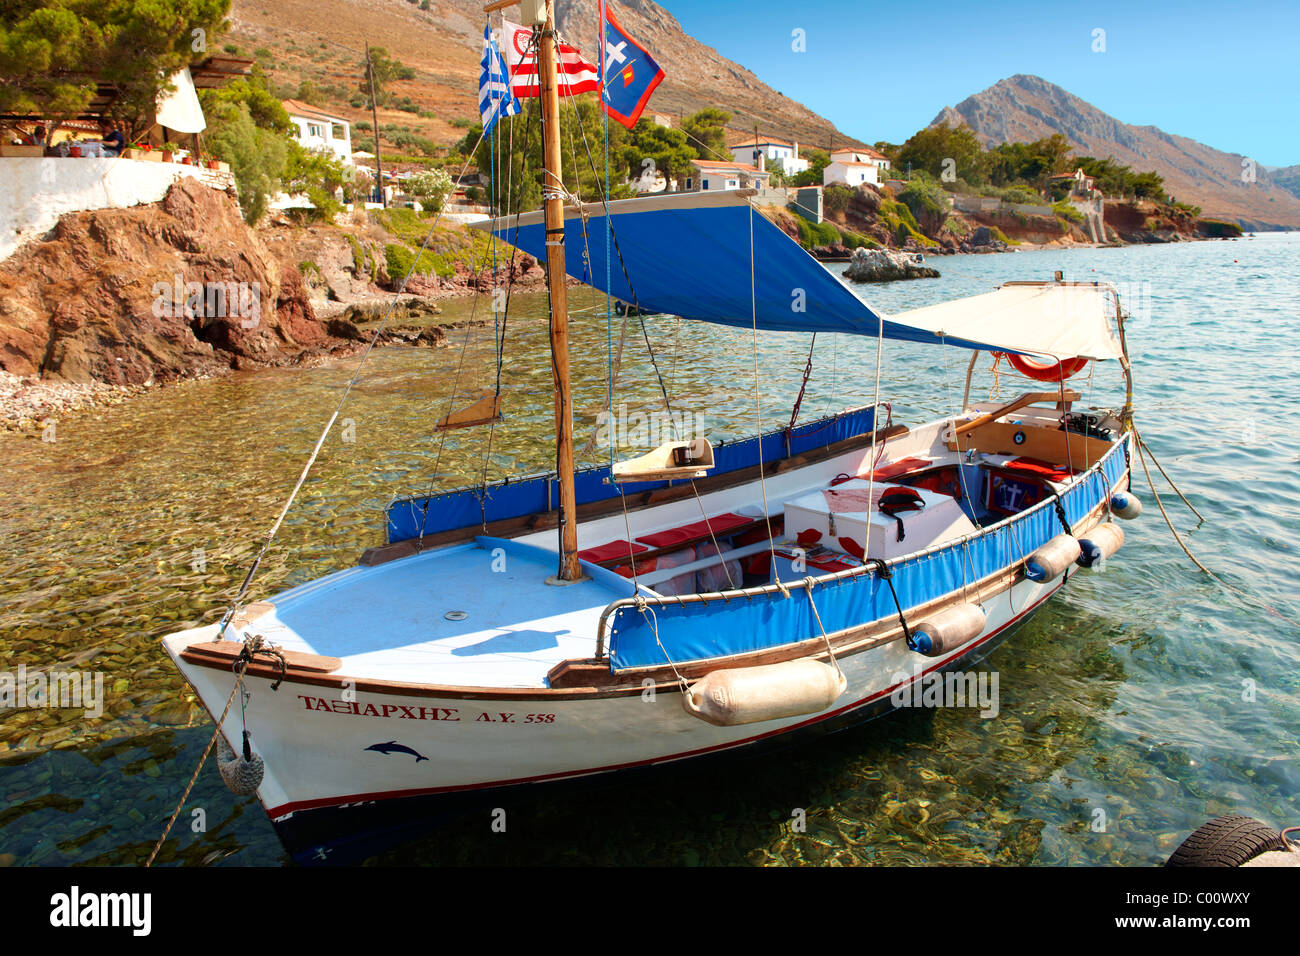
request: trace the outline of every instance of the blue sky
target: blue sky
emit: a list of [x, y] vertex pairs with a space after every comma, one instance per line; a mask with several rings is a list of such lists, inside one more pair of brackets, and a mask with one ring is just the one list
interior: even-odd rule
[[[860, 0], [659, 0], [690, 34], [754, 71], [765, 83], [833, 120], [840, 129], [869, 143], [881, 140], [900, 142], [931, 121], [939, 110], [1016, 73], [1039, 74], [1126, 123], [1153, 126], [1274, 166], [1300, 163], [1300, 106], [1296, 103], [1297, 61], [1300, 56], [1300, 1], [1252, 0], [1248, 3], [1090, 0], [1078, 5], [1010, 0], [976, 3], [943, 0], [905, 4], [877, 4]], [[806, 53], [792, 51], [792, 31], [805, 30]], [[1093, 52], [1095, 28], [1105, 30], [1105, 52]]]

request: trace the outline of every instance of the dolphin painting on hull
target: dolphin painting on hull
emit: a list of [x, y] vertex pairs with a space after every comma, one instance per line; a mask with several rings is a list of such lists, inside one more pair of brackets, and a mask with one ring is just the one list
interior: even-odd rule
[[429, 759], [410, 748], [404, 745], [399, 744], [394, 741], [372, 745], [364, 749], [371, 751], [375, 751], [386, 755], [390, 755], [394, 753], [407, 754], [415, 757], [417, 763]]

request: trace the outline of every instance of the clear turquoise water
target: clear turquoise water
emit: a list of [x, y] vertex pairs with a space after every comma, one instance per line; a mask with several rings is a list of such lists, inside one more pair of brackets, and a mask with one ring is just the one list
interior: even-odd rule
[[[983, 291], [1006, 279], [1107, 278], [1129, 289], [1139, 428], [1207, 521], [1200, 526], [1170, 494], [1171, 516], [1195, 554], [1248, 596], [1242, 599], [1194, 569], [1170, 537], [1139, 471], [1134, 485], [1148, 507], [1103, 575], [1082, 575], [983, 665], [1000, 673], [1001, 715], [986, 721], [967, 709], [899, 713], [793, 752], [554, 797], [545, 791], [509, 802], [507, 834], [491, 833], [488, 806], [450, 821], [429, 838], [380, 856], [383, 863], [910, 863], [1157, 864], [1204, 819], [1232, 810], [1282, 826], [1300, 822], [1300, 635], [1297, 631], [1300, 524], [1297, 439], [1300, 234], [1220, 242], [939, 259], [943, 279], [865, 288], [867, 298], [887, 312]], [[70, 665], [103, 673], [109, 703], [99, 720], [55, 710], [0, 711], [0, 865], [135, 863], [147, 855], [186, 784], [211, 727], [157, 645], [161, 634], [215, 617], [242, 578], [255, 540], [269, 527], [353, 365], [245, 374], [169, 388], [128, 405], [60, 424], [56, 443], [0, 437], [5, 493], [0, 502], [0, 648], [5, 668]], [[490, 335], [472, 330], [443, 352], [384, 350], [372, 359], [348, 409], [356, 441], [331, 440], [258, 581], [261, 595], [347, 565], [382, 536], [381, 508], [392, 494], [477, 480], [486, 450], [481, 431], [450, 434], [442, 451], [431, 423], [444, 414], [459, 366], [464, 394], [490, 377]], [[747, 333], [653, 319], [649, 328], [677, 406], [701, 417], [715, 437], [754, 431], [753, 341]], [[512, 322], [505, 374], [508, 421], [493, 434], [489, 474], [547, 468], [550, 392], [540, 300], [530, 300]], [[277, 864], [286, 858], [256, 802], [231, 796], [206, 767], [161, 859], [190, 864]], [[923, 421], [959, 403], [967, 355], [887, 342], [882, 388], [899, 421]], [[875, 343], [820, 337], [804, 416], [871, 400]], [[604, 399], [605, 321], [592, 297], [576, 298], [578, 434], [589, 437]], [[759, 339], [764, 427], [787, 419], [807, 354], [807, 336], [766, 334]], [[659, 390], [639, 336], [630, 337], [618, 397], [633, 411], [654, 409]], [[1112, 367], [1078, 379], [1088, 403], [1120, 404], [1119, 373]], [[790, 826], [795, 807], [806, 811], [806, 832]], [[205, 813], [207, 830], [195, 833], [193, 809]], [[1022, 386], [1004, 376], [1002, 395]]]

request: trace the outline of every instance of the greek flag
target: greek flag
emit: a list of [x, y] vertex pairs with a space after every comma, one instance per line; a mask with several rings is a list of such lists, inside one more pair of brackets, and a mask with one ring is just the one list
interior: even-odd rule
[[522, 105], [510, 91], [505, 63], [493, 40], [490, 25], [485, 28], [479, 92], [479, 106], [485, 136], [489, 134], [502, 116], [519, 115], [522, 111]]

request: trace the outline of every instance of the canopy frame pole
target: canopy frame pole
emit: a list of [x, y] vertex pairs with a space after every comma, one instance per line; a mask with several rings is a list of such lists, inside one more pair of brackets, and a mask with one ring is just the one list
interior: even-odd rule
[[973, 373], [975, 369], [980, 350], [973, 350], [966, 373], [962, 405], [963, 414], [969, 407], [969, 399]]
[[1132, 423], [1134, 408], [1134, 390], [1131, 364], [1127, 344], [1123, 311], [1117, 289], [1113, 294], [1115, 298], [1115, 313], [1122, 354], [1121, 365], [1124, 374], [1126, 391], [1125, 402], [1121, 416], [1121, 423], [1125, 431], [1132, 430]]

